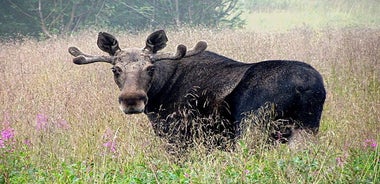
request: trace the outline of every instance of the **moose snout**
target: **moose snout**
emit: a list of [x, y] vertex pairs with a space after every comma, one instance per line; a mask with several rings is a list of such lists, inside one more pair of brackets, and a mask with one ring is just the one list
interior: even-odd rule
[[139, 91], [131, 93], [123, 93], [119, 96], [119, 100], [120, 108], [124, 113], [129, 114], [141, 113], [144, 111], [146, 103], [147, 103], [148, 99], [148, 98], [145, 92]]

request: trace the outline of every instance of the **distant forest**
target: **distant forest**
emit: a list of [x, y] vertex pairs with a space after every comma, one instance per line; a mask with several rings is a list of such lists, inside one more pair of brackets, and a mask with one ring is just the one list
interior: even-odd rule
[[0, 37], [13, 37], [19, 35], [26, 35], [47, 38], [59, 35], [65, 35], [70, 34], [76, 31], [90, 27], [108, 27], [116, 29], [135, 31], [139, 30], [161, 28], [188, 26], [186, 27], [199, 26], [218, 28], [229, 28], [240, 27], [244, 25], [244, 21], [240, 16], [242, 12], [240, 0], [194, 0], [190, 1], [178, 0], [71, 0], [2, 0], [0, 4]]
[[242, 28], [260, 30], [283, 30], [306, 26], [317, 28], [333, 26], [344, 27], [362, 26], [367, 27], [380, 27], [379, 11], [380, 5], [378, 0], [325, 0], [312, 1], [298, 0], [17, 0], [16, 0], [0, 0], [0, 38], [10, 38], [30, 36], [42, 39], [64, 35], [71, 35], [77, 31], [91, 28], [96, 29], [135, 32], [143, 30], [147, 30], [175, 28], [195, 28], [228, 29]]

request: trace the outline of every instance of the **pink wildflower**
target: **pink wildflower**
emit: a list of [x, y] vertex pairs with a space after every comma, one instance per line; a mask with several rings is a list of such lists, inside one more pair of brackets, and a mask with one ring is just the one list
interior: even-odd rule
[[345, 163], [345, 160], [341, 157], [337, 157], [336, 160], [337, 164], [339, 167], [343, 167]]
[[7, 128], [1, 131], [1, 138], [4, 140], [8, 140], [13, 138], [14, 136], [14, 129], [11, 128]]
[[106, 142], [102, 145], [107, 148], [107, 151], [109, 151], [115, 154], [117, 153], [117, 144], [116, 137], [118, 131], [117, 129], [116, 133], [109, 128], [108, 127], [103, 135], [103, 138]]
[[32, 144], [30, 139], [25, 139], [23, 143], [27, 146], [30, 147]]
[[104, 146], [110, 151], [113, 153], [116, 153], [117, 152], [116, 147], [116, 141], [109, 141], [103, 144], [103, 146]]
[[184, 173], [184, 177], [186, 178], [190, 178], [190, 175], [188, 173]]
[[114, 134], [114, 132], [109, 128], [108, 127], [103, 135], [103, 138], [106, 139], [112, 139], [112, 138]]
[[66, 120], [59, 120], [58, 123], [58, 127], [65, 130], [70, 128], [70, 126]]
[[340, 157], [337, 157], [336, 160], [337, 164], [339, 167], [343, 167], [347, 162], [347, 160], [349, 156], [349, 155], [347, 152], [345, 153]]
[[46, 130], [47, 128], [48, 121], [48, 117], [46, 115], [42, 114], [37, 114], [36, 121], [36, 128], [38, 131], [42, 130]]
[[364, 141], [364, 145], [366, 148], [369, 147], [375, 149], [376, 149], [378, 145], [375, 139], [367, 139]]

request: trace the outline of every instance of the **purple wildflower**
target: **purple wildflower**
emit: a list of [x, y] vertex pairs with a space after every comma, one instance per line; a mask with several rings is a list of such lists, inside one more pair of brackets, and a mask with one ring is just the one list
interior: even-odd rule
[[186, 178], [190, 178], [190, 175], [188, 173], [184, 173], [184, 177]]
[[11, 128], [7, 128], [1, 131], [1, 138], [4, 140], [8, 140], [13, 138], [14, 136], [14, 129]]
[[114, 134], [114, 132], [109, 128], [108, 127], [103, 135], [103, 138], [106, 139], [112, 139], [112, 138]]
[[[13, 140], [14, 134], [14, 129], [12, 128], [6, 128], [2, 130], [0, 134], [1, 134], [0, 139], [0, 148], [5, 148], [9, 146], [9, 145], [13, 145], [15, 142], [15, 140]], [[8, 147], [12, 149], [8, 150], [10, 152], [14, 151], [12, 147]]]
[[375, 139], [367, 139], [364, 141], [364, 145], [367, 149], [367, 147], [371, 148], [376, 149], [378, 145]]
[[117, 152], [116, 147], [116, 141], [109, 141], [103, 144], [103, 146], [104, 146], [110, 151], [113, 153], [116, 153]]
[[339, 167], [343, 167], [345, 163], [345, 162], [344, 158], [341, 157], [337, 157], [336, 160], [337, 164]]
[[46, 130], [48, 122], [48, 117], [46, 115], [42, 114], [37, 114], [36, 121], [36, 128], [38, 131], [42, 130]]
[[109, 128], [108, 127], [103, 135], [103, 138], [105, 141], [106, 142], [102, 145], [108, 149], [106, 150], [115, 154], [117, 153], [117, 143], [116, 138], [117, 130], [116, 133]]
[[26, 138], [23, 142], [26, 146], [30, 147], [32, 145], [31, 140]]
[[63, 120], [59, 120], [58, 123], [58, 127], [65, 130], [70, 128], [70, 126], [67, 121], [62, 119]]
[[343, 167], [347, 162], [347, 160], [349, 156], [349, 155], [346, 151], [341, 157], [337, 157], [336, 160], [337, 164], [339, 167]]

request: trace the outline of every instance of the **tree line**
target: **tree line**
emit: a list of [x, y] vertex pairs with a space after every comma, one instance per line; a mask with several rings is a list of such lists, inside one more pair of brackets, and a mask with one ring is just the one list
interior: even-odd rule
[[225, 28], [225, 27], [232, 28], [244, 26], [244, 21], [241, 17], [242, 11], [239, 0], [132, 0], [1, 0], [0, 5], [0, 37], [23, 35], [35, 36], [48, 38], [58, 35], [68, 35], [79, 30], [93, 26], [100, 27], [109, 27], [119, 29], [134, 31], [149, 29], [186, 26], [188, 27], [197, 26]]

